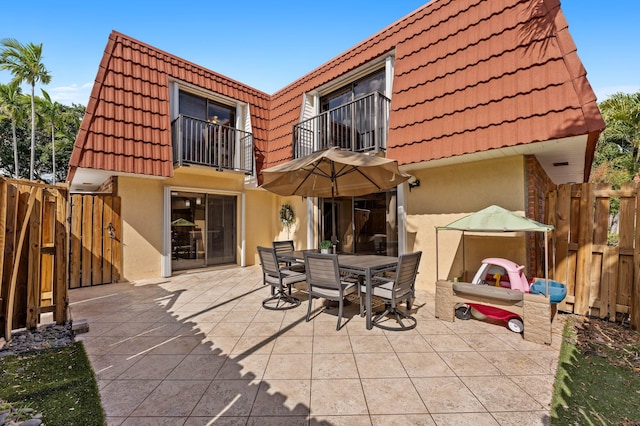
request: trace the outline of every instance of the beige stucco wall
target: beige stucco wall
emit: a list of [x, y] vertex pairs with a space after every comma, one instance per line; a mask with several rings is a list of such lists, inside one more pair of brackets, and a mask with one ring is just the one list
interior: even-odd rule
[[163, 184], [162, 180], [123, 177], [118, 177], [118, 194], [121, 198], [122, 236], [122, 257], [123, 261], [122, 276], [125, 280], [134, 280], [144, 278], [161, 277], [161, 257], [163, 236], [162, 231], [163, 196]]
[[[301, 247], [306, 245], [306, 203], [301, 202], [301, 197], [291, 197], [287, 200], [260, 189], [244, 189], [244, 175], [227, 172], [218, 173], [195, 167], [187, 168], [177, 169], [173, 178], [163, 180], [144, 178], [118, 177], [118, 194], [122, 199], [122, 216], [123, 278], [129, 280], [160, 277], [162, 273], [163, 225], [163, 199], [165, 185], [182, 190], [212, 192], [218, 191], [230, 194], [238, 194], [238, 206], [237, 231], [240, 236], [242, 212], [242, 198], [239, 194], [244, 194], [245, 210], [245, 259], [247, 266], [257, 263], [257, 245], [270, 245], [274, 239], [287, 239], [287, 232], [278, 220], [278, 212], [284, 199], [292, 205], [296, 214], [296, 220], [291, 230], [291, 237]], [[239, 263], [241, 259], [242, 240], [238, 237], [237, 246], [237, 258]]]
[[[256, 247], [260, 245], [269, 246], [273, 240], [293, 239], [296, 247], [307, 248], [308, 223], [314, 219], [307, 217], [307, 200], [301, 197], [280, 197], [260, 189], [245, 189], [243, 176], [233, 173], [215, 173], [197, 168], [178, 169], [173, 178], [164, 180], [124, 177], [118, 179], [118, 192], [122, 199], [123, 239], [123, 278], [131, 280], [161, 276], [163, 193], [165, 185], [188, 190], [219, 191], [245, 194], [245, 258], [247, 266], [258, 263]], [[407, 251], [423, 250], [423, 254], [417, 284], [418, 288], [435, 291], [436, 273], [436, 238], [435, 227], [444, 225], [493, 204], [524, 214], [525, 207], [525, 163], [522, 155], [507, 158], [410, 171], [422, 182], [420, 186], [407, 193]], [[471, 276], [484, 257], [505, 257], [522, 264], [526, 264], [524, 235], [507, 234], [496, 236], [467, 234], [465, 241], [465, 268]], [[438, 244], [439, 278], [452, 278], [462, 274], [462, 250], [461, 233], [456, 231], [440, 231]], [[295, 214], [295, 221], [289, 231], [279, 221], [279, 210], [284, 203], [291, 204]], [[238, 234], [241, 222], [241, 197], [238, 206]], [[242, 240], [238, 239], [237, 258], [239, 263]]]
[[[421, 185], [407, 193], [407, 250], [410, 252], [419, 250], [423, 251], [416, 287], [435, 292], [436, 272], [436, 226], [444, 226], [460, 218], [494, 204], [524, 215], [525, 197], [525, 163], [522, 155], [494, 160], [488, 160], [443, 167], [414, 170], [409, 172], [421, 181]], [[526, 264], [524, 236], [510, 233], [497, 236], [466, 234], [464, 248], [464, 260], [465, 268], [471, 274], [470, 279], [484, 257], [505, 257], [521, 264]], [[462, 274], [462, 233], [457, 231], [438, 231], [438, 274], [441, 279], [452, 278]]]

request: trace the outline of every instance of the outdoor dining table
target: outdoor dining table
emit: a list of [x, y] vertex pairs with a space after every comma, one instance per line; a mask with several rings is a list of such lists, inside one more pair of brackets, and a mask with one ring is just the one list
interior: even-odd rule
[[[366, 328], [369, 329], [373, 328], [371, 311], [372, 301], [371, 291], [372, 285], [372, 278], [377, 274], [389, 271], [394, 271], [397, 267], [398, 261], [397, 257], [377, 255], [338, 254], [338, 264], [341, 271], [359, 276], [366, 287], [365, 307], [366, 319]], [[304, 251], [293, 251], [288, 253], [282, 253], [278, 254], [278, 258], [284, 261], [291, 261], [304, 262]], [[316, 253], [317, 250], [310, 250]]]

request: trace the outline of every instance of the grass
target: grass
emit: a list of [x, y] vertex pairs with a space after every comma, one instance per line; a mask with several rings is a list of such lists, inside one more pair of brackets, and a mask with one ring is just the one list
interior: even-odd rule
[[564, 331], [564, 337], [560, 352], [558, 368], [556, 375], [551, 414], [551, 424], [559, 425], [640, 425], [640, 375], [634, 372], [630, 368], [612, 364], [605, 358], [591, 354], [586, 354], [577, 347], [575, 333], [572, 321], [567, 321]]
[[82, 344], [78, 342], [61, 348], [51, 349], [0, 358], [0, 398], [15, 408], [32, 408], [37, 413], [42, 413], [42, 421], [48, 426], [63, 425], [67, 426], [76, 425], [102, 425], [106, 423], [94, 374]]

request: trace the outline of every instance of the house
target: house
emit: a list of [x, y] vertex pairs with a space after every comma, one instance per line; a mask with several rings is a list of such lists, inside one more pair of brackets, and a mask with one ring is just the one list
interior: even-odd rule
[[[558, 0], [434, 0], [271, 95], [113, 31], [110, 35], [72, 155], [68, 180], [72, 191], [91, 192], [114, 186], [122, 202], [123, 278], [168, 276], [180, 269], [226, 264], [250, 265], [257, 262], [256, 246], [269, 244], [275, 239], [293, 239], [298, 247], [314, 247], [331, 232], [331, 208], [335, 209], [341, 251], [390, 254], [423, 250], [418, 286], [433, 290], [435, 281], [435, 228], [494, 203], [543, 222], [546, 189], [560, 183], [587, 181], [596, 145], [604, 124]], [[393, 190], [369, 196], [331, 200], [276, 196], [260, 188], [260, 170], [330, 145], [393, 158], [415, 178]], [[518, 235], [487, 240], [466, 236], [466, 264], [478, 264], [483, 255], [504, 256], [535, 269], [537, 241]], [[462, 275], [460, 235], [439, 239], [439, 271], [450, 277]], [[296, 216], [291, 228], [282, 227], [278, 213], [284, 204], [291, 206]]]

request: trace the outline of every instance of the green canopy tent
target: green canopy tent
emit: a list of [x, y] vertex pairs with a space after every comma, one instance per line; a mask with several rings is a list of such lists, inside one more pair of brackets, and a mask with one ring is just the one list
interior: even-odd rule
[[180, 218], [173, 221], [172, 221], [171, 225], [175, 227], [176, 226], [194, 227], [197, 225], [196, 224], [187, 220], [183, 218]]
[[[456, 230], [462, 232], [462, 253], [463, 271], [465, 263], [464, 236], [465, 232], [482, 232], [491, 233], [514, 232], [544, 232], [545, 250], [545, 280], [546, 284], [545, 293], [549, 299], [548, 280], [548, 233], [554, 230], [553, 226], [540, 223], [536, 221], [516, 214], [499, 206], [493, 205], [482, 210], [464, 217], [444, 226], [436, 227], [436, 279], [439, 279], [438, 266], [438, 232], [441, 230]], [[555, 251], [552, 257], [555, 260]], [[555, 243], [551, 245], [555, 248]]]

